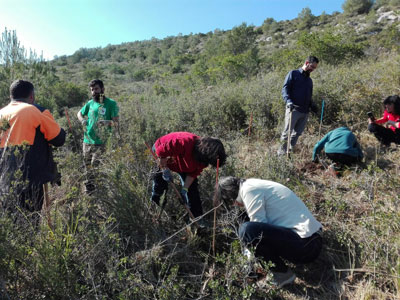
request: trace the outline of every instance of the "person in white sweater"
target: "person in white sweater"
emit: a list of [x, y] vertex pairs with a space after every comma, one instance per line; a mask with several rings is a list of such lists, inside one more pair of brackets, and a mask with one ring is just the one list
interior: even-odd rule
[[283, 259], [295, 264], [303, 264], [313, 262], [318, 256], [322, 247], [322, 239], [321, 235], [322, 225], [314, 217], [302, 201], [296, 194], [284, 185], [271, 181], [253, 178], [245, 179], [230, 176], [221, 178], [218, 185], [218, 198], [226, 203], [233, 203], [246, 209], [250, 221], [240, 225], [239, 232], [239, 238], [245, 246], [253, 246], [255, 250], [255, 256], [263, 258], [267, 262], [271, 261], [274, 265], [271, 269], [273, 276], [273, 283], [279, 287], [294, 281], [296, 276], [284, 263]]

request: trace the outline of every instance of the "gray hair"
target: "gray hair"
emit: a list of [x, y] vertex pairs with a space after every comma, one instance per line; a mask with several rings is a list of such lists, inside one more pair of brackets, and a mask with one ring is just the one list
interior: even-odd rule
[[236, 177], [230, 176], [226, 176], [228, 177], [221, 177], [218, 183], [218, 190], [217, 194], [219, 200], [224, 202], [226, 204], [230, 204], [236, 199], [237, 199], [239, 192], [240, 184], [246, 180]]

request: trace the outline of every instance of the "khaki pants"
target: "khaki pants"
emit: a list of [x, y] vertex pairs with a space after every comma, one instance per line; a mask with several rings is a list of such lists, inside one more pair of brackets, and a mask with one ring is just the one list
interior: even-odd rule
[[94, 182], [95, 182], [96, 169], [99, 165], [101, 156], [104, 151], [104, 145], [100, 144], [101, 145], [83, 143], [83, 153], [85, 165], [85, 169], [87, 178], [85, 181], [85, 188], [87, 193], [89, 194], [95, 190], [95, 186]]

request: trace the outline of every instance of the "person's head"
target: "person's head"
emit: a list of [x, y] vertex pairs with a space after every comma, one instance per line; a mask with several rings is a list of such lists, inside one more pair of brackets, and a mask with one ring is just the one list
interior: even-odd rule
[[32, 83], [28, 81], [22, 80], [18, 79], [20, 80], [15, 80], [10, 86], [10, 96], [11, 100], [16, 100], [24, 102], [31, 104], [33, 104], [35, 100], [34, 89], [34, 87]]
[[392, 113], [398, 115], [400, 115], [400, 97], [397, 95], [392, 95], [394, 96], [390, 96], [384, 99], [383, 104], [387, 112]]
[[303, 68], [303, 70], [309, 74], [317, 68], [319, 61], [317, 57], [313, 56], [309, 56], [305, 61], [305, 62], [302, 68]]
[[227, 156], [222, 142], [218, 139], [210, 137], [203, 137], [196, 141], [194, 148], [193, 153], [195, 160], [207, 166], [210, 164], [214, 167], [218, 166], [217, 165], [217, 161], [219, 158], [219, 166], [222, 167], [225, 163]]
[[240, 178], [231, 176], [226, 176], [228, 177], [221, 177], [219, 181], [218, 180], [217, 193], [218, 200], [223, 202], [226, 206], [232, 205], [238, 197], [240, 186], [241, 183], [245, 181], [245, 180]]
[[94, 79], [89, 82], [89, 86], [90, 90], [92, 96], [95, 101], [99, 101], [100, 97], [100, 94], [104, 94], [104, 85], [102, 81], [98, 79]]

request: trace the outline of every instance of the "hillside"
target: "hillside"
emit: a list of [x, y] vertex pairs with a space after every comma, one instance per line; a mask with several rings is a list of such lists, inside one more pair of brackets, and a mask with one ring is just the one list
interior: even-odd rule
[[[394, 145], [389, 149], [382, 149], [376, 139], [367, 130], [367, 111], [373, 111], [376, 117], [383, 113], [382, 101], [386, 96], [399, 94], [400, 72], [400, 8], [395, 5], [377, 6], [364, 13], [314, 16], [306, 7], [295, 20], [277, 21], [267, 18], [261, 26], [241, 24], [231, 30], [139, 41], [93, 49], [80, 49], [71, 56], [59, 57], [49, 62], [21, 53], [8, 60], [0, 54], [0, 102], [8, 103], [8, 86], [13, 79], [21, 77], [34, 81], [38, 103], [51, 109], [59, 122], [68, 132], [67, 144], [55, 152], [62, 178], [62, 186], [51, 186], [51, 225], [45, 215], [39, 230], [32, 225], [28, 216], [17, 212], [14, 216], [0, 208], [0, 299], [311, 299], [400, 299], [400, 274], [399, 147]], [[185, 224], [185, 213], [171, 188], [164, 210], [149, 202], [154, 162], [144, 143], [152, 144], [159, 136], [173, 131], [189, 131], [204, 136], [215, 136], [222, 140], [229, 155], [226, 165], [220, 170], [220, 176], [258, 177], [279, 182], [291, 188], [304, 202], [324, 227], [324, 248], [317, 261], [309, 265], [293, 267], [298, 277], [294, 284], [279, 290], [258, 288], [249, 274], [248, 265], [237, 239], [237, 227], [243, 217], [239, 209], [221, 207], [217, 214], [215, 256], [212, 247], [212, 231], [196, 232], [194, 224], [188, 229]], [[92, 196], [84, 194], [82, 184], [85, 179], [81, 146], [83, 131], [75, 115], [88, 97], [87, 82], [97, 76], [105, 82], [106, 95], [118, 101], [121, 116], [120, 137], [110, 136], [97, 177], [98, 188]], [[276, 155], [284, 117], [284, 104], [281, 98], [282, 81], [289, 70], [300, 67], [309, 54], [319, 56], [321, 63], [312, 76], [314, 84], [314, 100], [320, 108], [324, 100], [325, 109], [320, 133], [320, 114], [312, 116], [290, 160]], [[363, 165], [343, 170], [340, 177], [333, 177], [322, 165], [311, 162], [312, 149], [321, 136], [340, 125], [349, 125], [362, 145], [365, 156]], [[213, 197], [216, 171], [208, 167], [199, 178], [206, 221], [213, 222]], [[16, 201], [11, 198], [1, 197], [2, 203]]]

